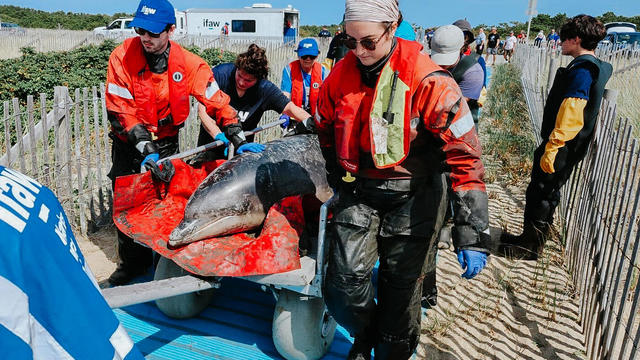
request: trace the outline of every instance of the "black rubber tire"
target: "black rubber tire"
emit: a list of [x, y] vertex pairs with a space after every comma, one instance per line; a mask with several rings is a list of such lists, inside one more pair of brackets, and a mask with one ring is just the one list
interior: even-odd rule
[[310, 360], [322, 358], [328, 351], [333, 341], [337, 324], [335, 320], [328, 314], [323, 299], [304, 295], [288, 290], [282, 289], [279, 294], [277, 303], [275, 308], [272, 326], [272, 335], [275, 346], [279, 353], [287, 360]]
[[[215, 289], [207, 289], [209, 290], [200, 291], [156, 300], [156, 304], [160, 311], [170, 318], [183, 319], [194, 317], [204, 310], [210, 303], [214, 295]], [[161, 280], [174, 277], [184, 276], [190, 273], [180, 267], [173, 261], [167, 258], [161, 257], [158, 262], [153, 280]]]

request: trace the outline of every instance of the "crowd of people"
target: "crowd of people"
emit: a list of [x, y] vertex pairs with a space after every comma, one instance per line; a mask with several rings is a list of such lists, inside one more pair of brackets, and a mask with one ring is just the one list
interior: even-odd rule
[[[431, 54], [425, 53], [401, 14], [397, 0], [345, 0], [343, 32], [335, 37], [328, 54], [328, 67], [317, 61], [321, 53], [314, 38], [298, 42], [296, 59], [284, 67], [280, 87], [267, 80], [269, 69], [266, 51], [254, 43], [232, 63], [210, 67], [203, 59], [170, 40], [176, 26], [173, 6], [166, 0], [141, 0], [132, 24], [138, 36], [126, 40], [111, 53], [107, 70], [106, 103], [111, 129], [113, 167], [109, 174], [114, 183], [117, 176], [135, 174], [147, 167], [158, 180], [169, 181], [157, 161], [178, 152], [178, 133], [189, 113], [189, 95], [198, 100], [200, 124], [199, 145], [216, 140], [232, 145], [238, 154], [263, 151], [266, 147], [244, 136], [243, 131], [255, 128], [266, 110], [280, 113], [284, 127], [293, 128], [296, 133], [317, 133], [325, 163], [327, 178], [336, 198], [327, 232], [329, 251], [323, 294], [329, 312], [355, 339], [347, 359], [369, 360], [373, 350], [376, 359], [409, 359], [415, 351], [420, 337], [421, 307], [436, 305], [435, 265], [438, 241], [446, 241], [440, 229], [449, 227], [450, 238], [464, 278], [473, 279], [485, 269], [493, 242], [489, 229], [489, 214], [478, 128], [479, 111], [487, 84], [487, 62], [491, 54], [494, 64], [501, 38], [494, 26], [487, 35], [482, 28], [476, 33], [465, 19], [437, 28], [430, 39]], [[545, 108], [542, 129], [543, 144], [536, 150], [525, 212], [524, 232], [520, 235], [501, 234], [498, 255], [524, 254], [526, 258], [536, 258], [544, 244], [562, 188], [576, 163], [584, 157], [611, 66], [593, 56], [596, 43], [604, 37], [604, 26], [592, 16], [580, 15], [569, 20], [549, 41], [562, 45], [562, 52], [576, 58], [556, 77]], [[153, 265], [151, 251], [118, 231], [119, 266], [109, 278], [110, 285], [124, 285]], [[507, 62], [524, 38], [511, 32], [502, 45]], [[372, 272], [378, 262], [377, 284], [372, 283]], [[223, 149], [210, 154], [215, 158], [225, 158]]]

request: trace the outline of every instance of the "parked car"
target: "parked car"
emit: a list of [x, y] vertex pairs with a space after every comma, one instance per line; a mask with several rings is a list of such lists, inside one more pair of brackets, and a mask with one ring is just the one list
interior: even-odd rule
[[20, 34], [21, 35], [25, 33], [25, 30], [17, 24], [15, 23], [11, 23], [4, 22], [0, 23], [0, 30], [4, 33], [16, 34]]
[[134, 29], [130, 25], [134, 18], [120, 18], [113, 21], [106, 26], [98, 27], [93, 30], [94, 35], [111, 36], [118, 36], [125, 35], [130, 36], [134, 35]]
[[632, 32], [637, 32], [637, 28], [636, 24], [628, 22], [610, 22], [612, 23], [608, 23], [604, 24], [606, 31], [607, 29], [607, 34], [611, 33]]
[[640, 46], [640, 32], [613, 32], [606, 35], [605, 39], [601, 40], [601, 45], [608, 46], [612, 46], [616, 48], [625, 48], [629, 46]]

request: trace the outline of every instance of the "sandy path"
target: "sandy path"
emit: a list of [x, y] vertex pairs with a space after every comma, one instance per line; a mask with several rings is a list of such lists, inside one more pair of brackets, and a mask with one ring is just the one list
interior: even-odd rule
[[[567, 272], [562, 251], [557, 242], [546, 245], [544, 255], [537, 261], [516, 261], [492, 256], [486, 269], [475, 279], [468, 281], [459, 276], [462, 272], [453, 251], [441, 251], [437, 270], [438, 282], [438, 305], [423, 316], [421, 343], [418, 351], [419, 359], [585, 359], [583, 337], [578, 321], [579, 313], [579, 300]], [[503, 183], [499, 179], [487, 185], [491, 227], [506, 228], [509, 232], [519, 234], [522, 226], [525, 199], [524, 194], [528, 179], [514, 185]], [[496, 167], [489, 154], [483, 160], [486, 168]], [[487, 125], [481, 123], [481, 139], [485, 141], [482, 128]]]
[[115, 226], [111, 225], [103, 228], [99, 231], [88, 236], [82, 234], [78, 231], [75, 232], [79, 246], [96, 279], [99, 283], [107, 279], [115, 269], [117, 264], [116, 239], [116, 235]]
[[[439, 294], [438, 305], [423, 317], [421, 343], [418, 353], [422, 359], [584, 359], [584, 347], [578, 319], [578, 301], [563, 263], [563, 258], [557, 243], [546, 247], [544, 256], [538, 261], [515, 261], [491, 256], [489, 266], [475, 279], [471, 281], [460, 278], [460, 267], [452, 251], [441, 252], [437, 273]], [[515, 208], [520, 212], [513, 219], [521, 224], [520, 196], [513, 197], [497, 184], [490, 184], [488, 188], [492, 213], [491, 220], [493, 227], [500, 224], [498, 215], [504, 209]], [[507, 226], [511, 231], [520, 232], [514, 223]]]

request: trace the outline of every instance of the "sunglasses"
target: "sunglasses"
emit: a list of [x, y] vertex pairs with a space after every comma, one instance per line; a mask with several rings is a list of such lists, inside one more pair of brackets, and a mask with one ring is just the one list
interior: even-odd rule
[[391, 22], [386, 28], [384, 32], [375, 40], [366, 38], [361, 40], [357, 40], [349, 35], [345, 41], [344, 39], [344, 44], [347, 48], [352, 50], [356, 49], [358, 42], [365, 49], [373, 52], [376, 48], [377, 44], [389, 30], [392, 24]]
[[318, 57], [317, 56], [309, 55], [306, 55], [299, 57], [304, 60], [314, 60]]
[[162, 33], [166, 31], [166, 29], [164, 30], [160, 33], [154, 33], [141, 28], [136, 27], [134, 30], [138, 35], [142, 36], [146, 34], [153, 38], [159, 38]]

